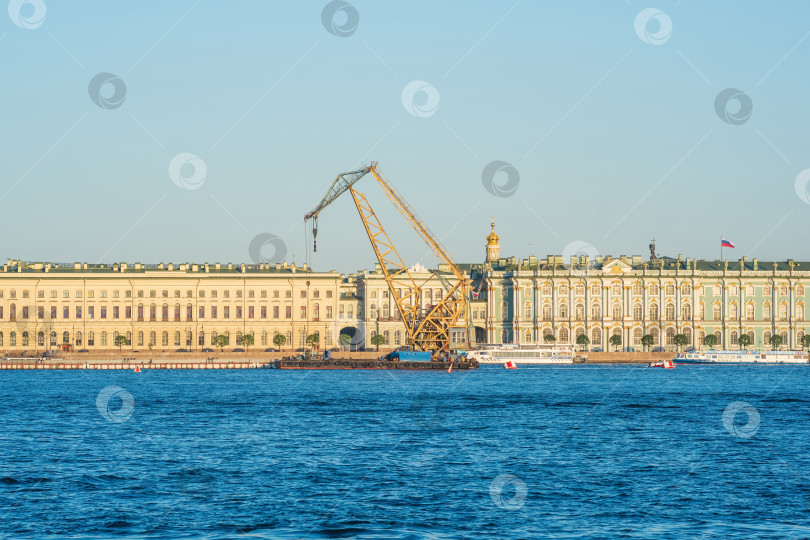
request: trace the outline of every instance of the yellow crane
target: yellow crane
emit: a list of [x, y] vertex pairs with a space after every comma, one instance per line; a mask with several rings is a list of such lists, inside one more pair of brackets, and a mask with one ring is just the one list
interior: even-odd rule
[[[470, 285], [468, 279], [441, 244], [402, 196], [381, 173], [376, 162], [371, 162], [368, 166], [338, 175], [319, 204], [310, 212], [305, 215], [305, 223], [311, 222], [315, 252], [319, 213], [347, 190], [351, 194], [390, 291], [408, 334], [408, 342], [413, 348], [438, 354], [447, 353], [451, 349], [467, 348], [470, 343], [469, 292]], [[447, 273], [433, 272], [440, 280], [444, 287], [443, 297], [429, 306], [422, 308], [422, 288], [430, 278], [419, 283], [405, 265], [364, 194], [355, 189], [355, 183], [370, 173], [381, 187], [384, 193], [432, 251], [449, 269]]]

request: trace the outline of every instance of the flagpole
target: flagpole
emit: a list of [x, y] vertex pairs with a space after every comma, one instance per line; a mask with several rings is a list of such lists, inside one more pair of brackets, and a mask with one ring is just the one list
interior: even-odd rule
[[722, 264], [723, 258], [723, 244], [722, 235], [721, 237], [721, 243], [720, 256], [721, 254], [720, 260]]

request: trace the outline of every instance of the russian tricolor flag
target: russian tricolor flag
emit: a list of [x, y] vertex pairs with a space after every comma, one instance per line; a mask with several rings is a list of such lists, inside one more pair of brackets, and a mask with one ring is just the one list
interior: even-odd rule
[[735, 248], [735, 245], [731, 242], [721, 237], [721, 246], [724, 247]]

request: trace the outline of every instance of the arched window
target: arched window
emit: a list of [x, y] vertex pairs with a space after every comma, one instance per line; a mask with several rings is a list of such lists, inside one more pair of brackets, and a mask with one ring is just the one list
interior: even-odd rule
[[762, 319], [765, 321], [769, 321], [772, 319], [772, 315], [771, 304], [768, 302], [764, 302], [762, 308]]
[[650, 319], [655, 320], [659, 318], [659, 311], [658, 307], [656, 303], [652, 303], [650, 304], [649, 313]]
[[[52, 346], [56, 346], [57, 344], [57, 334], [55, 331], [51, 331], [49, 336], [50, 340], [50, 345]], [[3, 344], [1, 343], [0, 343], [1, 346]]]
[[179, 331], [175, 331], [174, 336], [174, 346], [178, 347], [181, 346], [181, 335]]
[[668, 296], [673, 296], [675, 293], [675, 289], [674, 284], [669, 283], [668, 285], [667, 283], [665, 290], [665, 294]]
[[203, 347], [205, 344], [205, 332], [201, 330], [198, 334], [198, 346]]
[[738, 294], [738, 290], [737, 286], [732, 284], [732, 285], [729, 286], [729, 295], [732, 296], [737, 296]]
[[769, 343], [771, 336], [771, 332], [766, 330], [763, 334], [763, 345], [765, 346], [769, 345]]
[[131, 346], [132, 344], [132, 335], [131, 331], [127, 331], [126, 334], [126, 340], [127, 340], [126, 344], [127, 346]]
[[593, 328], [591, 332], [591, 338], [590, 340], [592, 345], [597, 345], [601, 344], [601, 330], [598, 328]]
[[585, 292], [585, 288], [583, 284], [582, 283], [578, 283], [575, 287], [575, 295], [578, 296], [584, 296]]
[[599, 296], [601, 291], [599, 283], [593, 283], [591, 286], [591, 295], [594, 296]]
[[106, 331], [102, 331], [100, 335], [100, 345], [106, 347], [107, 345], [107, 338], [108, 336]]
[[11, 347], [15, 347], [16, 345], [16, 333], [17, 332], [13, 331], [11, 333], [10, 331], [10, 336], [9, 343]]
[[354, 319], [354, 307], [353, 305], [349, 305], [348, 307], [347, 314], [347, 318], [350, 319]]
[[713, 306], [713, 320], [717, 321], [721, 320], [721, 307], [719, 303], [715, 303]]
[[564, 319], [569, 317], [568, 307], [566, 303], [561, 303], [559, 309], [559, 316]]
[[548, 283], [544, 283], [542, 287], [542, 294], [545, 296], [550, 296], [552, 293], [552, 289], [550, 284]]
[[400, 330], [395, 330], [394, 335], [394, 345], [399, 346], [402, 344], [402, 334]]
[[69, 344], [70, 342], [69, 332], [68, 331], [64, 331], [62, 336], [62, 340], [63, 344]]
[[0, 346], [3, 346], [3, 332], [0, 332]]
[[596, 302], [592, 304], [591, 309], [591, 318], [594, 319], [599, 319], [601, 316], [601, 311], [600, 304]]
[[524, 305], [524, 317], [529, 320], [532, 316], [532, 312], [531, 305], [529, 302], [525, 302]]
[[788, 320], [788, 315], [787, 306], [785, 303], [781, 303], [779, 307], [779, 320], [784, 321]]
[[755, 293], [754, 287], [752, 284], [748, 284], [745, 288], [745, 292], [746, 296], [753, 296]]
[[88, 334], [88, 338], [87, 345], [90, 346], [94, 346], [94, 333], [93, 331], [89, 331]]
[[786, 296], [787, 294], [787, 290], [788, 290], [786, 285], [781, 285], [779, 290], [779, 294], [782, 296]]
[[653, 338], [653, 346], [657, 346], [660, 345], [660, 333], [658, 328], [656, 327], [652, 327], [649, 332], [649, 333]]
[[343, 319], [345, 314], [344, 305], [342, 304], [339, 305], [338, 313], [338, 317], [339, 319]]
[[149, 314], [150, 312], [150, 320], [154, 321], [155, 319], [156, 321], [156, 306], [155, 304], [151, 304]]
[[78, 331], [75, 334], [75, 343], [77, 346], [81, 346], [83, 342], [82, 340], [83, 336], [82, 337], [82, 332]]
[[739, 345], [738, 335], [736, 330], [731, 331], [729, 338], [730, 344], [730, 345], [735, 346]]
[[748, 331], [747, 334], [750, 340], [750, 342], [753, 346], [754, 342], [754, 332], [752, 331]]
[[575, 307], [575, 318], [578, 320], [583, 320], [585, 317], [585, 309], [583, 304], [581, 303], [577, 303]]
[[749, 302], [746, 306], [746, 314], [745, 316], [746, 320], [753, 321], [755, 317], [755, 313], [754, 304]]
[[370, 304], [370, 318], [372, 319], [376, 319], [377, 317], [377, 307], [375, 303]]
[[633, 341], [634, 345], [638, 346], [642, 345], [641, 340], [643, 336], [643, 331], [641, 327], [636, 327], [633, 332]]
[[612, 286], [612, 294], [615, 296], [620, 296], [622, 292], [622, 286], [620, 282], [614, 282]]
[[691, 295], [692, 291], [691, 285], [688, 283], [683, 283], [681, 289], [682, 295]]
[[659, 289], [658, 284], [652, 283], [649, 286], [649, 294], [652, 296], [657, 296], [659, 293]]
[[558, 292], [560, 296], [567, 296], [569, 292], [568, 286], [569, 285], [565, 283], [561, 283], [559, 286], [559, 290]]
[[665, 333], [666, 337], [666, 346], [670, 346], [674, 345], [674, 340], [675, 330], [672, 328], [667, 328]]
[[675, 307], [673, 303], [667, 303], [665, 310], [667, 320], [674, 320], [675, 318]]
[[722, 348], [723, 343], [722, 336], [720, 330], [715, 330], [714, 334], [717, 340], [718, 348]]
[[502, 330], [502, 343], [507, 344], [505, 343], [510, 343], [508, 330]]
[[154, 346], [156, 346], [156, 333], [157, 332], [154, 331], [150, 332], [149, 341], [149, 345]]
[[643, 313], [642, 304], [640, 303], [636, 303], [633, 308], [633, 319], [639, 321], [643, 319]]
[[564, 343], [568, 343], [569, 341], [569, 332], [567, 328], [564, 327], [559, 330], [559, 342]]
[[795, 311], [797, 321], [804, 321], [805, 319], [805, 308], [803, 304], [798, 304]]
[[[161, 342], [162, 346], [167, 347], [169, 344], [169, 336], [167, 331], [163, 331], [162, 333], [162, 337]], [[179, 340], [179, 332], [178, 334], [178, 342]]]
[[532, 339], [532, 335], [531, 330], [526, 330], [525, 335], [525, 343], [531, 343]]
[[620, 320], [622, 317], [622, 307], [620, 303], [614, 303], [614, 304], [612, 308], [612, 318], [615, 320]]
[[40, 331], [39, 331], [37, 335], [37, 345], [40, 346], [44, 346], [45, 344], [45, 336], [44, 332]]
[[635, 295], [641, 295], [642, 293], [642, 287], [640, 282], [635, 282], [633, 285], [632, 294]]
[[690, 344], [692, 343], [692, 332], [690, 328], [684, 328], [683, 333], [687, 340], [687, 343]]
[[796, 288], [796, 295], [800, 297], [804, 296], [805, 292], [804, 287], [801, 285], [797, 285]]
[[542, 317], [544, 321], [551, 321], [552, 319], [552, 308], [550, 304], [545, 304], [542, 309], [542, 313], [543, 315]]
[[729, 307], [729, 317], [732, 319], [737, 319], [738, 315], [737, 304], [732, 302]]
[[682, 306], [682, 319], [687, 321], [691, 319], [691, 305], [688, 303], [684, 303]]

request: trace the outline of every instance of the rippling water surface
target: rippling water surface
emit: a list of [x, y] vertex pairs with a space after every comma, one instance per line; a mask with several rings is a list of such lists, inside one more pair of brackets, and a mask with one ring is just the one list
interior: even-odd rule
[[257, 538], [552, 538], [809, 537], [810, 510], [810, 366], [688, 367], [666, 370], [627, 366], [572, 366], [505, 369], [489, 366], [474, 372], [435, 373], [366, 371], [317, 372], [264, 370], [204, 371], [76, 371], [0, 372], [0, 534], [8, 537]]

